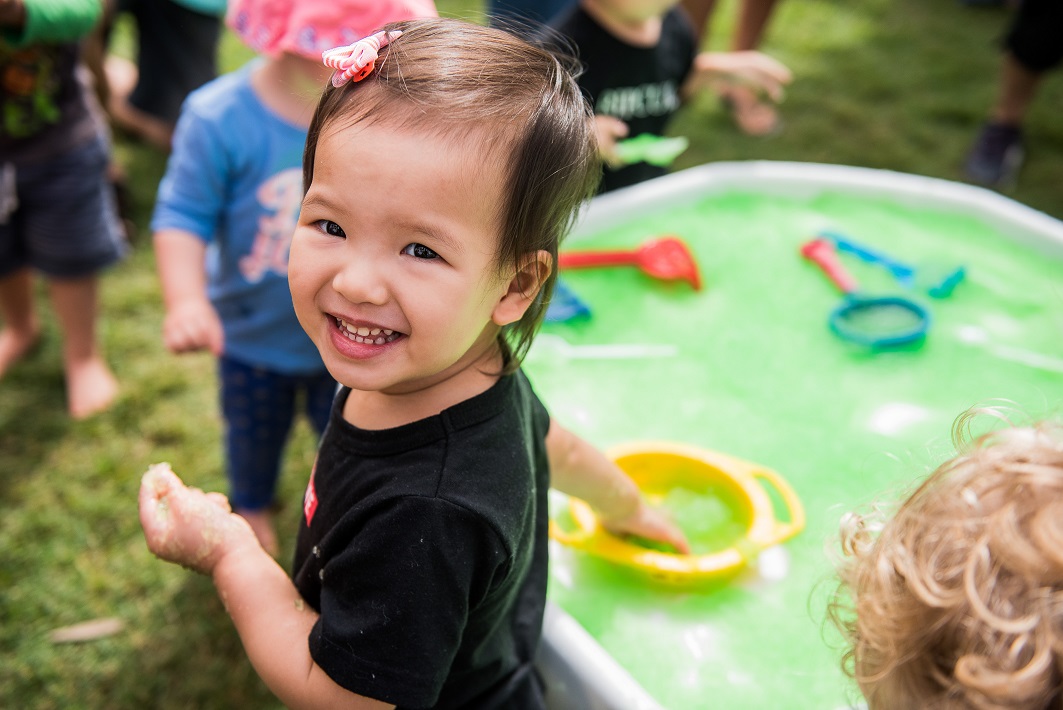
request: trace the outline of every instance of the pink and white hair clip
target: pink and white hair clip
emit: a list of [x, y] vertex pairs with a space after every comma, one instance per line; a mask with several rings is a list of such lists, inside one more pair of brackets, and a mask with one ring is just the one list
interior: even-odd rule
[[326, 50], [322, 54], [322, 60], [325, 66], [335, 69], [331, 79], [332, 85], [338, 88], [350, 81], [358, 82], [372, 72], [380, 50], [403, 33], [400, 31], [380, 32], [357, 41], [349, 45]]

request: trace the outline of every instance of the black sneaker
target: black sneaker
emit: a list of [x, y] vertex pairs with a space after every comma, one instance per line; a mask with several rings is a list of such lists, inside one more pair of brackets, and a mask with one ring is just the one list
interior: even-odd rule
[[1024, 158], [1024, 151], [1021, 127], [1014, 125], [995, 123], [985, 123], [965, 162], [964, 171], [968, 180], [981, 185], [994, 188], [1010, 187], [1014, 185]]

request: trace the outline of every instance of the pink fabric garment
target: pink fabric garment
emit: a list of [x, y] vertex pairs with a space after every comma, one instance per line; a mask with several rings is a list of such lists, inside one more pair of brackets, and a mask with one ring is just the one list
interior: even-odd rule
[[285, 52], [320, 61], [322, 51], [339, 46], [351, 44], [371, 34], [389, 22], [439, 16], [432, 0], [229, 0], [225, 23], [256, 53], [274, 57]]

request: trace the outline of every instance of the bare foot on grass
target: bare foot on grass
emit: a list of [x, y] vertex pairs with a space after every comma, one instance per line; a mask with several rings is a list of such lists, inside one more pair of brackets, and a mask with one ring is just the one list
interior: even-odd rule
[[101, 358], [93, 357], [84, 362], [68, 365], [66, 373], [68, 408], [70, 415], [75, 419], [85, 419], [108, 408], [117, 397], [119, 388], [118, 383], [112, 372]]
[[750, 88], [742, 86], [729, 88], [721, 97], [724, 104], [728, 107], [736, 124], [741, 131], [747, 135], [755, 137], [763, 137], [773, 135], [779, 132], [781, 128], [781, 122], [775, 105], [766, 98], [760, 96]]
[[38, 326], [25, 330], [15, 330], [6, 326], [0, 333], [0, 378], [2, 378], [8, 369], [17, 362], [22, 359], [36, 346], [40, 338], [40, 330]]
[[238, 508], [235, 512], [246, 520], [254, 532], [264, 550], [272, 557], [276, 557], [279, 551], [279, 545], [273, 525], [272, 514], [267, 510], [252, 511]]

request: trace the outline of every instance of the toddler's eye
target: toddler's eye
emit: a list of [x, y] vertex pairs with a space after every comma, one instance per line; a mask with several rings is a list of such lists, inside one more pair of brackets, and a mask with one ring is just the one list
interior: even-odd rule
[[329, 220], [318, 220], [315, 225], [322, 231], [331, 236], [346, 238], [345, 231], [336, 223]]
[[416, 243], [412, 243], [404, 248], [402, 253], [421, 259], [433, 259], [438, 258], [438, 255], [431, 249], [421, 244]]

